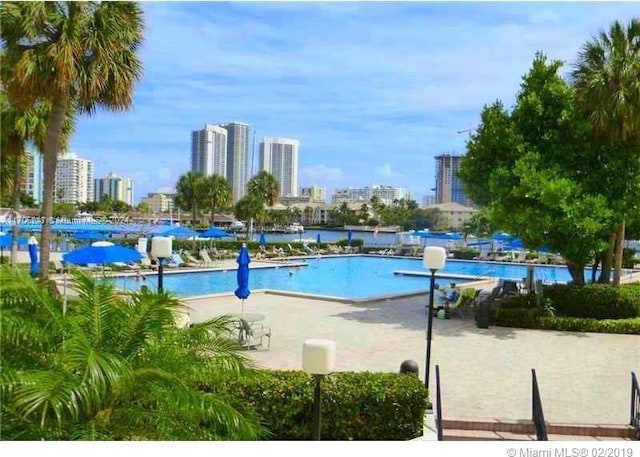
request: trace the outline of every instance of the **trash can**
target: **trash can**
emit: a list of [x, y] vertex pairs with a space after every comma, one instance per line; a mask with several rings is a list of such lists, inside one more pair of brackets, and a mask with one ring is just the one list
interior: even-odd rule
[[489, 322], [491, 307], [491, 303], [488, 301], [482, 301], [479, 305], [476, 315], [477, 328], [489, 328]]

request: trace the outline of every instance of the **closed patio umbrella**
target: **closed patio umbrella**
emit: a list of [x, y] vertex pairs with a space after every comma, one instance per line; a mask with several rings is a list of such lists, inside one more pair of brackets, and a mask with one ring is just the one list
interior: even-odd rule
[[352, 230], [348, 230], [347, 237], [347, 241], [349, 246], [351, 246], [352, 237], [353, 235]]
[[238, 287], [234, 293], [242, 302], [241, 315], [242, 317], [244, 314], [244, 301], [250, 295], [249, 284], [249, 264], [251, 261], [246, 244], [243, 243], [236, 261], [238, 263], [237, 280]]
[[319, 232], [316, 237], [316, 243], [319, 244], [321, 243], [321, 236]]
[[259, 242], [260, 246], [264, 247], [265, 245], [266, 247], [266, 237], [264, 233], [261, 233], [260, 235]]
[[29, 255], [30, 259], [30, 272], [31, 276], [35, 276], [39, 273], [38, 250], [38, 246], [36, 238], [33, 236], [31, 236], [28, 242]]

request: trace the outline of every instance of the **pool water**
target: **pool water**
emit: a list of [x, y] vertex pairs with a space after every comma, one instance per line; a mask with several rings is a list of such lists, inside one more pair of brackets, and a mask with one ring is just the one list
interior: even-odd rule
[[[332, 258], [310, 258], [302, 261], [308, 266], [251, 269], [249, 279], [250, 290], [271, 289], [354, 299], [364, 299], [378, 296], [426, 291], [429, 289], [429, 277], [395, 275], [396, 270], [426, 272], [421, 259], [389, 258], [358, 256]], [[167, 274], [163, 276], [163, 288], [181, 297], [233, 292], [237, 287], [236, 270], [225, 271]], [[519, 280], [526, 276], [526, 266], [478, 262], [456, 261], [448, 261], [444, 269], [438, 272], [439, 275], [454, 274], [468, 275], [478, 277], [485, 276]], [[571, 277], [564, 266], [536, 266], [536, 278], [548, 282], [567, 282]], [[135, 290], [144, 284], [153, 289], [157, 287], [157, 274], [147, 274], [145, 280], [136, 281], [133, 277], [114, 279], [116, 286], [122, 289]], [[437, 283], [444, 287], [454, 280], [457, 284], [463, 284], [469, 280], [437, 278]]]

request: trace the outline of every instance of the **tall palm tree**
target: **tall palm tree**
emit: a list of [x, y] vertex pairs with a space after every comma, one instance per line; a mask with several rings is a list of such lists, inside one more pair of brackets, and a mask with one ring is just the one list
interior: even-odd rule
[[41, 247], [41, 275], [46, 278], [48, 274], [49, 250], [54, 193], [54, 180], [65, 116], [70, 104], [75, 105], [79, 113], [94, 114], [98, 108], [119, 111], [128, 109], [132, 103], [134, 83], [141, 77], [142, 68], [137, 52], [142, 42], [143, 28], [143, 16], [141, 6], [131, 2], [4, 2], [0, 4], [1, 40], [5, 51], [3, 69], [10, 68], [12, 72], [1, 71], [3, 86], [12, 102], [25, 107], [32, 106], [37, 100], [51, 103], [44, 146], [43, 169], [44, 176], [42, 212], [43, 219]]
[[259, 425], [251, 413], [237, 409], [225, 397], [197, 390], [199, 384], [250, 373], [236, 343], [223, 337], [228, 322], [223, 318], [185, 328], [177, 327], [183, 307], [176, 298], [163, 293], [140, 292], [124, 298], [110, 283], [99, 282], [81, 273], [74, 274], [72, 284], [79, 296], [69, 302], [65, 313], [60, 299], [48, 288], [34, 281], [27, 273], [5, 267], [0, 272], [3, 288], [0, 304], [0, 320], [3, 330], [0, 339], [3, 349], [0, 355], [3, 369], [0, 375], [0, 415], [4, 439], [36, 440], [40, 439], [125, 440], [176, 440], [255, 439], [260, 433]]
[[[247, 185], [248, 193], [258, 198], [265, 205], [271, 207], [277, 203], [280, 192], [280, 185], [273, 175], [263, 170], [252, 178]], [[264, 228], [264, 218], [266, 212], [262, 211], [261, 214], [263, 217], [259, 219], [261, 223], [261, 227]]]
[[222, 176], [216, 174], [206, 177], [206, 190], [207, 200], [210, 210], [210, 221], [212, 226], [215, 225], [214, 220], [215, 210], [221, 208], [226, 208], [231, 203], [232, 195], [231, 187], [226, 179]]
[[[20, 201], [22, 181], [26, 170], [26, 149], [28, 143], [32, 144], [40, 155], [43, 151], [46, 138], [47, 122], [52, 106], [48, 103], [38, 102], [28, 108], [24, 109], [11, 103], [7, 97], [2, 92], [1, 107], [1, 113], [0, 148], [3, 152], [2, 158], [3, 162], [9, 160], [14, 168], [10, 171], [12, 191], [12, 211], [17, 215], [20, 209]], [[66, 150], [68, 146], [68, 141], [73, 131], [74, 123], [74, 107], [70, 105], [65, 116], [61, 140], [61, 149]], [[11, 265], [15, 265], [17, 258], [19, 227], [19, 219], [15, 217], [12, 229]]]
[[206, 179], [203, 174], [199, 172], [190, 171], [180, 176], [176, 185], [176, 190], [175, 203], [183, 210], [191, 212], [192, 218], [192, 225], [195, 226], [198, 217], [199, 211], [206, 203], [206, 188], [207, 186]]
[[[626, 26], [615, 20], [608, 32], [602, 31], [583, 46], [572, 74], [577, 101], [592, 121], [598, 136], [619, 145], [630, 160], [640, 160], [640, 19], [633, 18]], [[623, 214], [615, 238], [615, 266], [613, 283], [618, 285], [620, 281], [622, 263], [623, 243], [625, 235], [625, 218]]]

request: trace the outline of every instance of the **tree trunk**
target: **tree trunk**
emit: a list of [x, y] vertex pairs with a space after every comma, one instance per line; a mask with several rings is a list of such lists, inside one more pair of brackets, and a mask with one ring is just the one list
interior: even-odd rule
[[611, 233], [609, 236], [609, 247], [602, 256], [602, 261], [601, 272], [600, 276], [598, 280], [599, 283], [609, 283], [610, 281], [611, 270], [613, 259], [613, 255], [616, 237], [616, 233]]
[[623, 250], [625, 235], [625, 220], [623, 219], [621, 223], [616, 237], [615, 250], [615, 266], [613, 280], [613, 286], [619, 286], [620, 284], [621, 275], [623, 259]]
[[195, 228], [196, 224], [197, 207], [194, 203], [192, 206], [192, 228]]
[[212, 228], [214, 226], [215, 226], [214, 218], [215, 212], [215, 206], [212, 206], [211, 211], [211, 216], [210, 218]]
[[19, 221], [18, 214], [20, 207], [20, 203], [21, 171], [21, 163], [24, 151], [19, 151], [21, 152], [14, 157], [14, 171], [12, 197], [12, 209], [14, 218], [14, 222], [12, 228], [12, 240], [10, 258], [10, 262], [13, 267], [17, 264], [18, 243], [19, 231]]
[[585, 285], [584, 278], [584, 272], [585, 264], [578, 264], [567, 260], [566, 264], [569, 271], [571, 275], [573, 284], [578, 285]]
[[44, 144], [43, 165], [44, 178], [43, 181], [43, 199], [41, 212], [42, 226], [40, 249], [40, 275], [42, 279], [47, 279], [49, 271], [50, 246], [51, 238], [51, 226], [53, 211], [53, 205], [55, 186], [55, 176], [61, 135], [68, 102], [68, 93], [62, 93], [54, 97], [47, 125], [46, 139]]

